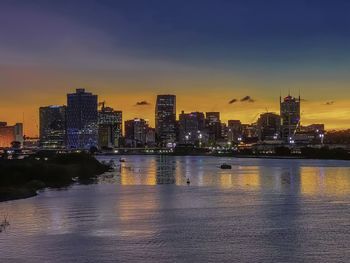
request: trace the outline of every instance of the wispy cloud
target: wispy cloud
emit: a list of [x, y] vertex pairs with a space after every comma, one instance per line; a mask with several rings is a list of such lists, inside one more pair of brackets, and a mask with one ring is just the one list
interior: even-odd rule
[[135, 106], [143, 106], [150, 105], [150, 103], [144, 100], [142, 101], [136, 102]]
[[328, 101], [325, 103], [323, 104], [329, 106], [334, 104], [336, 102], [332, 101]]
[[252, 103], [256, 101], [250, 96], [248, 95], [244, 97], [239, 101], [244, 102], [248, 102]]
[[237, 102], [237, 99], [231, 99], [229, 102], [229, 104], [232, 104]]

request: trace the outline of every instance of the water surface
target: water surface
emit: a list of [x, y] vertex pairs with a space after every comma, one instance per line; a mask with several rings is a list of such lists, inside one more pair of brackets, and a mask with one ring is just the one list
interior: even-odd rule
[[[76, 185], [64, 190], [46, 190], [32, 198], [0, 203], [0, 214], [8, 214], [11, 225], [0, 236], [0, 262], [278, 262], [350, 262], [350, 163], [344, 161], [286, 160], [242, 159], [207, 157], [127, 156], [121, 168], [114, 172], [103, 176], [97, 184], [87, 185]], [[224, 162], [232, 164], [232, 170], [222, 170], [217, 167]], [[99, 157], [108, 162], [112, 157]], [[187, 179], [191, 182], [188, 186]]]

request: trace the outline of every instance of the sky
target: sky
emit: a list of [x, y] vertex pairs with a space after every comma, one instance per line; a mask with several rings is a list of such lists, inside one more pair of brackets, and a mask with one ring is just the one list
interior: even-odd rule
[[350, 128], [350, 15], [350, 1], [344, 0], [196, 0], [93, 0], [56, 1], [52, 0], [0, 0], [0, 121], [6, 121], [10, 124], [24, 121], [26, 136], [38, 135], [38, 110], [40, 106], [66, 104], [66, 94], [74, 92], [76, 88], [83, 88], [99, 95], [99, 101], [106, 101], [107, 106], [123, 111], [124, 119], [138, 117], [147, 118], [153, 126], [156, 94], [177, 94], [177, 111], [220, 111], [222, 120], [239, 119], [246, 124], [256, 121], [258, 114], [268, 111], [279, 112], [279, 95], [286, 96], [290, 93], [295, 96], [302, 95], [302, 124], [325, 123], [327, 129], [341, 129]]

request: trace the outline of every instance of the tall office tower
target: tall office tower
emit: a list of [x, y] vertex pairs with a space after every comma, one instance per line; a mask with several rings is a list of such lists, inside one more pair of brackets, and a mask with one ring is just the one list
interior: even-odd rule
[[19, 142], [22, 146], [23, 144], [23, 124], [21, 123], [16, 123], [16, 124], [12, 126], [8, 126], [6, 122], [0, 122], [0, 147], [5, 147], [3, 148], [11, 147], [13, 142]]
[[202, 142], [205, 138], [205, 120], [204, 113], [200, 112], [184, 113], [184, 111], [183, 110], [179, 116], [179, 142], [181, 143], [190, 144], [194, 144], [197, 142]]
[[134, 119], [125, 121], [125, 142], [126, 146], [133, 147], [142, 147], [146, 145], [147, 139], [148, 129], [148, 125], [147, 121], [143, 119], [136, 118]]
[[280, 105], [281, 127], [281, 132], [282, 138], [285, 142], [292, 143], [294, 142], [294, 138], [293, 140], [295, 134], [298, 130], [300, 126], [300, 95], [298, 99], [288, 95], [288, 96], [283, 99], [283, 102], [281, 98], [280, 99]]
[[119, 147], [119, 141], [122, 135], [122, 111], [116, 111], [112, 108], [104, 106], [104, 103], [102, 107], [98, 114], [98, 121], [99, 129], [98, 127], [99, 135], [99, 147], [109, 147], [107, 148], [115, 147]]
[[259, 140], [261, 141], [270, 140], [276, 140], [280, 139], [280, 135], [281, 119], [279, 115], [274, 113], [268, 112], [266, 113], [261, 114], [257, 122], [259, 136]]
[[67, 115], [66, 113], [67, 121], [67, 149], [89, 149], [94, 146], [96, 147], [98, 144], [98, 106], [97, 99], [98, 101], [98, 96], [88, 92], [85, 92], [85, 89], [77, 89], [75, 93], [67, 94]]
[[242, 139], [242, 124], [240, 120], [228, 120], [227, 131], [228, 129], [227, 133], [228, 141], [234, 143], [240, 143]]
[[156, 131], [157, 141], [161, 146], [167, 146], [176, 142], [176, 95], [158, 95], [157, 98], [155, 112], [155, 127]]
[[221, 127], [220, 112], [206, 112], [206, 127], [208, 131], [209, 139], [210, 142], [214, 143], [218, 140], [221, 139]]
[[64, 148], [66, 139], [66, 106], [48, 106], [44, 107], [39, 107], [39, 128], [40, 146], [44, 148]]

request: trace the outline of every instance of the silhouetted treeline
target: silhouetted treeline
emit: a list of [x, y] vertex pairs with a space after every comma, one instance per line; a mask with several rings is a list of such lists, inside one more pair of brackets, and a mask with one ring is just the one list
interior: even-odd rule
[[340, 148], [330, 149], [328, 147], [324, 147], [319, 149], [315, 148], [307, 148], [307, 147], [301, 149], [301, 155], [306, 158], [325, 159], [335, 159], [346, 160], [350, 160], [350, 155], [348, 151], [344, 149]]
[[73, 182], [73, 178], [77, 178], [79, 180], [89, 180], [108, 170], [107, 166], [100, 163], [91, 155], [84, 153], [72, 153], [70, 154], [64, 154], [46, 155], [40, 154], [21, 160], [0, 160], [0, 200], [12, 199], [17, 197], [24, 197], [34, 195], [37, 190], [46, 187], [64, 187], [69, 185]]

